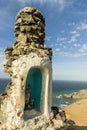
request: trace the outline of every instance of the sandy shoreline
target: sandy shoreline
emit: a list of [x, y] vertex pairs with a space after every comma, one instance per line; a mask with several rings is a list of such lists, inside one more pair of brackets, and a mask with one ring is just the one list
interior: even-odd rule
[[65, 108], [66, 118], [69, 120], [73, 120], [77, 126], [87, 126], [87, 98], [85, 99], [83, 99], [76, 102], [70, 105]]

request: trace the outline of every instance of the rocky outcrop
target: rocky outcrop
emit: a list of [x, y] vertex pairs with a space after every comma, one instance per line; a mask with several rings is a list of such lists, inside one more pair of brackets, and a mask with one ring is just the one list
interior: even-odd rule
[[75, 92], [70, 94], [64, 94], [63, 97], [69, 99], [83, 99], [87, 98], [87, 90], [80, 90], [79, 92]]

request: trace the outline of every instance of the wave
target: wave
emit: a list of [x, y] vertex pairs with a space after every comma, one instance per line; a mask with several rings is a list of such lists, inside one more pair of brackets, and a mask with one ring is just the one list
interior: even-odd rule
[[60, 94], [61, 95], [56, 96], [56, 98], [60, 98], [64, 97]]
[[70, 102], [64, 102], [66, 103], [61, 103], [59, 107], [62, 109], [63, 109], [70, 104], [68, 103]]

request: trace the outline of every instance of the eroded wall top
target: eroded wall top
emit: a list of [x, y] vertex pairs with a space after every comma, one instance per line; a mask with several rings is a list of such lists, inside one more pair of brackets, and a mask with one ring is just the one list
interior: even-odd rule
[[50, 61], [52, 57], [52, 52], [51, 48], [47, 47], [44, 46], [44, 42], [45, 34], [44, 30], [45, 26], [45, 20], [42, 15], [37, 9], [29, 7], [26, 7], [24, 8], [18, 12], [17, 16], [16, 17], [14, 31], [15, 37], [14, 41], [14, 45], [11, 47], [6, 48], [5, 50], [4, 67], [4, 71], [10, 74], [11, 76], [12, 74], [12, 62], [15, 60], [20, 59], [18, 58], [24, 55], [29, 55], [31, 53], [35, 53], [39, 56], [37, 57], [44, 57], [44, 56], [49, 58]]
[[32, 42], [38, 44], [44, 44], [45, 33], [44, 30], [45, 24], [45, 20], [41, 14], [37, 9], [29, 7], [25, 7], [24, 9], [20, 10], [21, 11], [17, 14], [16, 19], [14, 33], [15, 31], [15, 41], [14, 45], [18, 44], [21, 40], [23, 44], [31, 44]]

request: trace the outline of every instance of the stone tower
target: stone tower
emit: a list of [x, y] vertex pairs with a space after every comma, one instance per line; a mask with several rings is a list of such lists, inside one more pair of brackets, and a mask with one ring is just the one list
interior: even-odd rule
[[11, 82], [8, 84], [5, 92], [4, 95], [2, 93], [1, 106], [1, 115], [3, 119], [3, 121], [9, 124], [9, 126], [15, 126], [15, 124], [17, 124], [22, 120], [28, 120], [35, 117], [42, 115], [43, 115], [48, 118], [49, 118], [49, 114], [51, 110], [52, 100], [52, 49], [44, 46], [44, 42], [45, 34], [44, 29], [45, 25], [45, 21], [43, 17], [40, 12], [36, 9], [35, 8], [25, 7], [24, 9], [20, 10], [21, 11], [17, 14], [16, 19], [14, 31], [15, 34], [14, 45], [11, 47], [6, 48], [5, 52], [4, 67], [4, 71], [8, 73], [9, 74], [11, 78]]

